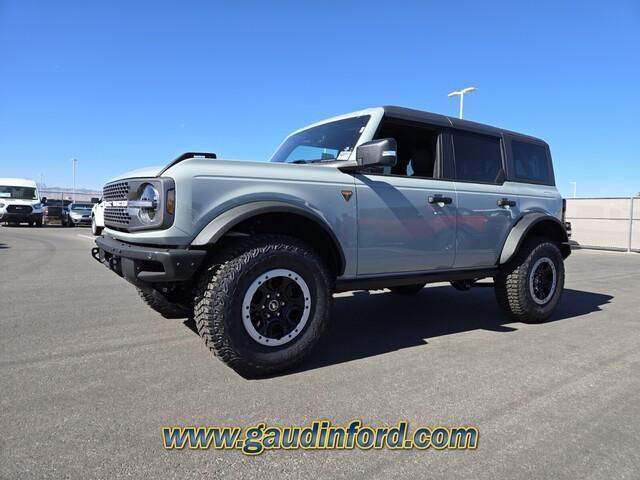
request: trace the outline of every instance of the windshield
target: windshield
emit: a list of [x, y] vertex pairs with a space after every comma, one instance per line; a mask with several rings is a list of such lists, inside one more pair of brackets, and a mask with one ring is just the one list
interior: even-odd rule
[[93, 208], [93, 204], [87, 203], [75, 203], [70, 205], [71, 210], [90, 210]]
[[38, 200], [36, 189], [31, 187], [5, 186], [0, 186], [0, 198], [8, 198], [24, 200]]
[[288, 163], [309, 163], [342, 160], [347, 160], [371, 116], [366, 116], [353, 117], [324, 124], [304, 130], [290, 136], [273, 155], [271, 162]]

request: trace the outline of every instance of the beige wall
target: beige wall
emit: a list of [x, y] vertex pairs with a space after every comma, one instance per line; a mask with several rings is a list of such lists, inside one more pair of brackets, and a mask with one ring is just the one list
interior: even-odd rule
[[631, 198], [577, 198], [567, 200], [566, 220], [572, 223], [572, 240], [581, 246], [588, 247], [619, 249], [627, 250], [629, 246], [629, 234], [631, 228], [631, 249], [640, 250], [640, 198], [633, 199], [633, 222], [631, 222]]
[[631, 249], [634, 250], [640, 251], [640, 198], [634, 198], [633, 202], [633, 219], [632, 230]]

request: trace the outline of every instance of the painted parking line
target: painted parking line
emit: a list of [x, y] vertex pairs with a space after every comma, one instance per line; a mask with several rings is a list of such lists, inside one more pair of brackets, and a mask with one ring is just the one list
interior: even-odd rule
[[77, 234], [78, 237], [86, 238], [87, 239], [94, 240], [95, 238], [96, 237], [81, 234]]

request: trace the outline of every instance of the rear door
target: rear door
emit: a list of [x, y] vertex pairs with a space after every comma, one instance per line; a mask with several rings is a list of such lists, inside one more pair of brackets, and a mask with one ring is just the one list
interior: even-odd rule
[[505, 151], [502, 137], [455, 129], [452, 133], [452, 145], [455, 163], [455, 186], [458, 197], [457, 222], [457, 246], [454, 266], [460, 269], [491, 266], [495, 264], [508, 234], [520, 212], [519, 200], [513, 191], [513, 186], [505, 185]]

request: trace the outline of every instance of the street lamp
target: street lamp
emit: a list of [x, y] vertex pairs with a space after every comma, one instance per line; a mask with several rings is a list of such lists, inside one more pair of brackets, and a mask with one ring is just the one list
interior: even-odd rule
[[448, 94], [448, 97], [460, 96], [459, 113], [459, 118], [462, 119], [463, 117], [463, 112], [464, 96], [466, 93], [470, 93], [475, 91], [478, 90], [474, 87], [468, 87], [458, 91], [454, 91]]
[[72, 159], [73, 169], [73, 188], [72, 201], [75, 202], [76, 186], [76, 167], [78, 160], [74, 158]]

